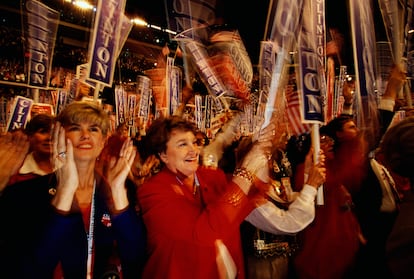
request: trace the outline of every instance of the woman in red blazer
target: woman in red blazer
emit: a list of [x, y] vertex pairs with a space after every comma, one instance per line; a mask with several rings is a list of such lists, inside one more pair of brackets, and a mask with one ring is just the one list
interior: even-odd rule
[[250, 189], [256, 175], [260, 177], [260, 172], [267, 169], [267, 153], [271, 145], [272, 132], [275, 126], [270, 125], [262, 131], [260, 138], [244, 159], [229, 182], [223, 170], [201, 167], [199, 159], [200, 151], [195, 134], [196, 130], [192, 124], [177, 116], [172, 117], [155, 120], [150, 127], [146, 137], [151, 153], [157, 155], [163, 165], [161, 171], [146, 181], [138, 190], [138, 200], [148, 235], [148, 260], [144, 269], [143, 278], [175, 278], [180, 279], [245, 278], [244, 266], [240, 234], [240, 224], [263, 198], [262, 194], [252, 194]]

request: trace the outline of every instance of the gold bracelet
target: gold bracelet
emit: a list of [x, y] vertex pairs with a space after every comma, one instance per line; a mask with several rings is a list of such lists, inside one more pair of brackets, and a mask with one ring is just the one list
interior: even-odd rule
[[233, 174], [234, 176], [238, 176], [242, 178], [246, 179], [251, 183], [253, 184], [254, 180], [254, 176], [252, 175], [250, 171], [249, 172], [246, 168], [240, 167], [242, 168], [236, 168]]
[[243, 192], [239, 189], [237, 191], [233, 191], [230, 193], [226, 193], [226, 202], [230, 204], [235, 207], [237, 207], [241, 202], [243, 197], [245, 196]]

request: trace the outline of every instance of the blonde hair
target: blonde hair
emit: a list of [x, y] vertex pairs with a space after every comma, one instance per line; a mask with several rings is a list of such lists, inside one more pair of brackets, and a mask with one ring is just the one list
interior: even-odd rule
[[106, 111], [104, 111], [100, 104], [96, 102], [86, 101], [74, 101], [66, 106], [59, 114], [57, 117], [57, 121], [61, 123], [63, 127], [68, 126], [74, 124], [78, 124], [82, 122], [88, 122], [93, 123], [99, 126], [102, 131], [102, 134], [107, 135], [110, 130], [110, 122], [109, 117]]

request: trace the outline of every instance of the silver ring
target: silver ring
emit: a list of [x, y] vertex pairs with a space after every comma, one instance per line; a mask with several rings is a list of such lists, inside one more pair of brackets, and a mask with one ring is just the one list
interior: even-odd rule
[[65, 159], [66, 157], [66, 151], [62, 151], [64, 152], [59, 152], [58, 155], [60, 158]]

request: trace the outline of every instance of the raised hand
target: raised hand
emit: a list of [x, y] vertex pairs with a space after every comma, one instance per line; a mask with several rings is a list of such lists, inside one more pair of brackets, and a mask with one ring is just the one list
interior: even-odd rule
[[58, 190], [52, 203], [58, 210], [65, 211], [69, 211], [71, 208], [75, 193], [79, 184], [79, 180], [77, 168], [74, 159], [72, 142], [65, 137], [65, 131], [59, 122], [56, 122], [52, 131], [52, 162], [56, 170], [58, 184], [57, 185]]
[[203, 148], [202, 153], [202, 162], [204, 166], [216, 168], [218, 167], [218, 164], [222, 157], [225, 149], [232, 144], [232, 142], [236, 139], [237, 131], [240, 122], [241, 116], [240, 114], [237, 114], [225, 124], [222, 129], [222, 132], [218, 133], [214, 139], [208, 145]]
[[258, 134], [257, 139], [253, 144], [252, 149], [248, 152], [244, 158], [241, 166], [247, 170], [261, 180], [268, 183], [269, 179], [268, 175], [269, 173], [268, 162], [271, 156], [272, 143], [276, 135], [275, 132], [275, 124], [271, 123], [259, 132], [259, 136]]
[[320, 150], [319, 158], [319, 162], [315, 163], [313, 159], [313, 148], [311, 148], [311, 149], [308, 153], [305, 160], [305, 172], [307, 175], [307, 179], [305, 183], [316, 188], [320, 186], [325, 182], [326, 178], [325, 156], [322, 150]]
[[407, 80], [407, 76], [406, 72], [403, 71], [400, 66], [396, 65], [393, 65], [390, 72], [387, 84], [386, 89], [382, 97], [382, 98], [387, 99], [395, 100], [396, 99], [404, 84]]
[[110, 157], [109, 163], [105, 169], [105, 175], [108, 183], [111, 189], [112, 196], [114, 203], [114, 210], [121, 210], [128, 206], [129, 202], [127, 196], [127, 191], [125, 187], [125, 181], [130, 171], [136, 155], [136, 149], [131, 139], [127, 138], [124, 142], [119, 153], [119, 157]]
[[27, 136], [21, 131], [16, 131], [0, 135], [0, 192], [5, 188], [11, 176], [16, 173], [22, 164], [28, 152], [29, 148], [29, 142]]

